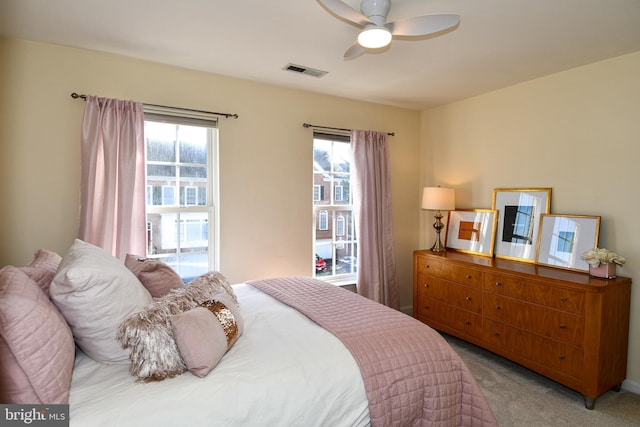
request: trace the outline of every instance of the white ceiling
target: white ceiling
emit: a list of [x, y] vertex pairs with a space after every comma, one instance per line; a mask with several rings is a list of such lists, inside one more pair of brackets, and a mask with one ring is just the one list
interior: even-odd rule
[[[461, 23], [456, 29], [439, 36], [412, 41], [396, 40], [383, 52], [366, 54], [353, 60], [343, 60], [343, 54], [357, 37], [358, 29], [331, 15], [315, 0], [0, 0], [0, 35], [107, 52], [283, 86], [420, 110], [484, 93], [553, 73], [640, 50], [640, 0], [394, 0], [388, 20], [394, 20], [432, 13], [454, 13], [461, 15]], [[327, 71], [328, 75], [318, 78], [282, 70], [289, 63]], [[360, 0], [343, 0], [358, 10]]]

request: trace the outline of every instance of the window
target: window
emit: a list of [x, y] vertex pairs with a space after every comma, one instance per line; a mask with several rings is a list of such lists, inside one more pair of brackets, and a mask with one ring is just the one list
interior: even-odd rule
[[217, 122], [215, 117], [172, 109], [145, 107], [145, 127], [146, 175], [147, 257], [159, 259], [174, 268], [185, 282], [217, 267], [217, 179], [218, 175], [217, 156]]
[[349, 134], [331, 135], [315, 132], [314, 137], [313, 163], [314, 167], [313, 174], [314, 243], [315, 259], [317, 255], [325, 262], [319, 267], [319, 260], [316, 260], [315, 276], [324, 280], [345, 283], [355, 283], [355, 274], [357, 270], [356, 256], [357, 244], [353, 214], [351, 186], [351, 169], [352, 159]]
[[341, 215], [339, 215], [336, 220], [336, 236], [344, 236], [345, 234], [345, 217]]
[[334, 187], [335, 201], [342, 201], [343, 199], [343, 186], [341, 185], [337, 185]]
[[175, 198], [174, 194], [175, 186], [162, 186], [162, 205], [173, 206], [175, 203]]
[[328, 211], [325, 210], [321, 210], [318, 214], [317, 226], [318, 230], [325, 231], [329, 229], [328, 220]]

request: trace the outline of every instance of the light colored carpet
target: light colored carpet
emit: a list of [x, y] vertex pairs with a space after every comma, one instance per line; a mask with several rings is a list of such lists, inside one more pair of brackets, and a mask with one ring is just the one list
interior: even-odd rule
[[475, 377], [495, 415], [501, 427], [549, 427], [562, 426], [599, 427], [608, 426], [623, 427], [640, 426], [640, 396], [625, 390], [619, 392], [609, 391], [597, 399], [593, 410], [586, 409], [582, 395], [574, 391], [499, 356], [451, 336], [442, 334], [445, 338], [460, 355]]

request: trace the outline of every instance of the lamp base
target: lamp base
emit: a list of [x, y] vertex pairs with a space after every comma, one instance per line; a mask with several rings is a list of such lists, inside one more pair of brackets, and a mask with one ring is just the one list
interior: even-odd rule
[[434, 244], [430, 250], [433, 252], [445, 252], [446, 250], [445, 246], [441, 243], [440, 234], [443, 227], [444, 229], [444, 225], [441, 220], [443, 216], [438, 209], [435, 216], [436, 220], [433, 226], [434, 226], [436, 233], [436, 240]]
[[430, 250], [433, 252], [446, 252], [446, 248], [445, 247], [441, 242], [438, 235], [438, 237], [437, 240], [431, 248]]

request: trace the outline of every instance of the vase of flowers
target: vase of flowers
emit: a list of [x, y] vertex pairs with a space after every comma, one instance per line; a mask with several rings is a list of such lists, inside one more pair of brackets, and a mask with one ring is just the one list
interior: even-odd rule
[[585, 260], [589, 265], [589, 271], [590, 275], [597, 277], [611, 279], [616, 277], [616, 269], [617, 265], [622, 265], [626, 262], [625, 258], [612, 251], [602, 248], [595, 248], [585, 252], [581, 255], [581, 259]]

